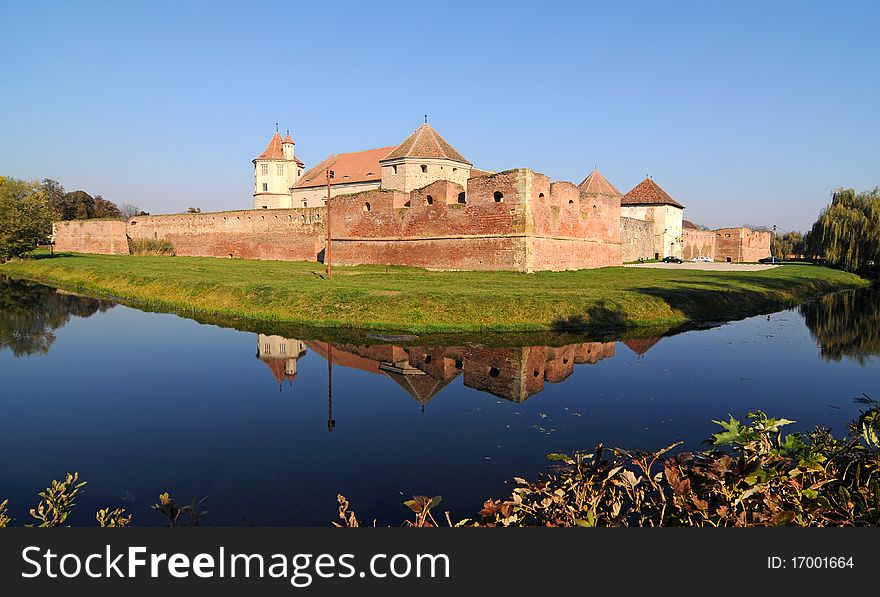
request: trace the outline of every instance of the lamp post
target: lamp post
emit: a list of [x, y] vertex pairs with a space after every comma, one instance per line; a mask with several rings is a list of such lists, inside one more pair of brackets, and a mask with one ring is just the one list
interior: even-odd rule
[[330, 203], [331, 195], [331, 181], [334, 177], [334, 171], [328, 168], [326, 170], [327, 196], [327, 218], [326, 222], [327, 226], [327, 241], [325, 253], [326, 269], [328, 280], [332, 278], [331, 259], [331, 207]]
[[[778, 253], [779, 251], [779, 245], [777, 235], [777, 225], [773, 225], [773, 238], [774, 244], [776, 247]], [[771, 256], [773, 256], [772, 251], [771, 252]]]

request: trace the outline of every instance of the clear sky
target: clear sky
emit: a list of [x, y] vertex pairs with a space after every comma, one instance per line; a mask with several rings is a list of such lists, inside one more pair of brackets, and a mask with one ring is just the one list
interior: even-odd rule
[[837, 186], [869, 189], [880, 183], [880, 46], [876, 39], [880, 2], [711, 2], [351, 2], [177, 2], [16, 2], [3, 5], [4, 34], [0, 39], [0, 174], [32, 179], [56, 178], [69, 190], [82, 189], [119, 203], [133, 203], [151, 212], [248, 208], [252, 205], [252, 159], [264, 150], [277, 122], [295, 138], [297, 155], [310, 167], [330, 153], [398, 144], [428, 116], [431, 124], [475, 165], [492, 171], [524, 166], [576, 184], [596, 165], [624, 193], [648, 174], [686, 207], [685, 217], [712, 227], [752, 223], [806, 229]]

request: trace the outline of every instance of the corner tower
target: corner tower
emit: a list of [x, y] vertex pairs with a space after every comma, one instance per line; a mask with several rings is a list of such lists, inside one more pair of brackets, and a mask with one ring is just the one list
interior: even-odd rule
[[284, 140], [276, 129], [265, 151], [253, 160], [254, 168], [254, 209], [265, 209], [288, 208], [292, 206], [290, 189], [302, 175], [304, 170], [303, 163], [295, 157], [295, 144], [288, 132]]
[[466, 188], [472, 165], [426, 122], [419, 127], [402, 143], [379, 162], [381, 166], [381, 188], [408, 192], [423, 187], [438, 180], [448, 180]]

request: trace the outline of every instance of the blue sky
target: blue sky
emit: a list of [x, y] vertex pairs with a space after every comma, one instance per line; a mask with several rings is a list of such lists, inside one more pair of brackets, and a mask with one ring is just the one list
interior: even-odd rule
[[55, 178], [70, 190], [79, 188], [159, 214], [197, 206], [206, 211], [251, 207], [252, 159], [264, 149], [277, 122], [297, 140], [297, 155], [311, 167], [327, 154], [398, 144], [429, 114], [430, 123], [475, 165], [495, 170], [524, 166], [576, 184], [596, 165], [624, 193], [648, 174], [687, 207], [685, 217], [713, 227], [748, 223], [807, 229], [837, 186], [864, 190], [880, 184], [880, 92], [880, 46], [875, 42], [880, 2], [463, 2], [389, 2], [176, 2], [172, 3], [22, 2], [3, 6], [4, 34], [0, 39], [0, 174], [26, 178]]

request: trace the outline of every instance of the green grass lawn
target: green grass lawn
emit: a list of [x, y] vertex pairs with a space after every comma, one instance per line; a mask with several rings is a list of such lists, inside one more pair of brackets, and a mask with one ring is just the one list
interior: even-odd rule
[[335, 267], [332, 280], [325, 279], [322, 264], [209, 258], [63, 254], [13, 261], [0, 266], [0, 274], [32, 279], [73, 291], [136, 302], [160, 310], [228, 316], [313, 326], [420, 332], [523, 331], [576, 330], [597, 332], [623, 328], [677, 324], [688, 321], [730, 319], [780, 309], [835, 290], [865, 285], [866, 281], [849, 273], [813, 265], [789, 265], [761, 272], [722, 272], [616, 267], [570, 272], [515, 273], [511, 272], [432, 272], [414, 268], [374, 266]]

